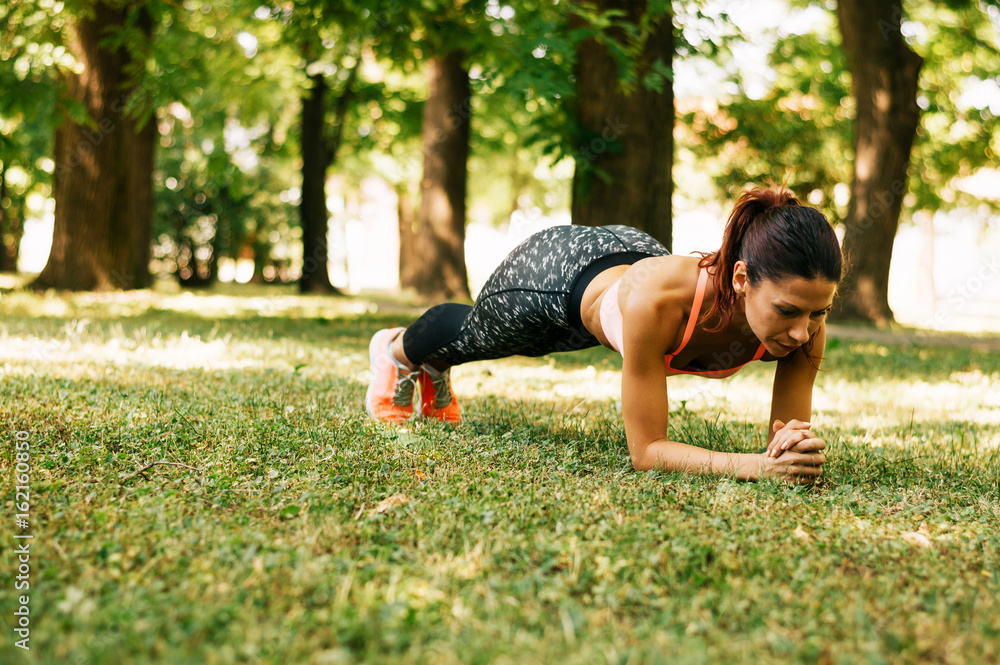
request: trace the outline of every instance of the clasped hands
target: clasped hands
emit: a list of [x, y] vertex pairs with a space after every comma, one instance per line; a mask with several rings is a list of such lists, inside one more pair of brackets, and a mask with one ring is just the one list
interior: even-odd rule
[[825, 457], [824, 450], [827, 444], [810, 430], [811, 424], [794, 419], [786, 423], [776, 419], [772, 425], [774, 435], [768, 445], [765, 457], [767, 464], [766, 476], [775, 477], [794, 484], [813, 484], [822, 474]]

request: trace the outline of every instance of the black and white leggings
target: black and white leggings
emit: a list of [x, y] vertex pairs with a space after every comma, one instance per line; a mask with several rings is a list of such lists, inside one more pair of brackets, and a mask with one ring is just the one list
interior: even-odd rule
[[568, 225], [548, 228], [529, 237], [509, 254], [488, 279], [473, 306], [449, 303], [432, 307], [407, 329], [403, 336], [403, 348], [408, 359], [417, 364], [438, 361], [448, 365], [513, 356], [539, 356], [554, 352], [578, 350], [598, 345], [598, 340], [581, 324], [580, 305], [586, 287], [597, 274], [615, 265], [629, 265], [645, 257], [669, 255], [667, 249], [648, 234], [624, 225], [593, 227]]

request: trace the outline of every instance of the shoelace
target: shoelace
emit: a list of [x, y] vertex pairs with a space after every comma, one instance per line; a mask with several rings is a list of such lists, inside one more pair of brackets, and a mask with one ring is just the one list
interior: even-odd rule
[[436, 377], [432, 375], [428, 374], [435, 392], [435, 404], [436, 408], [441, 409], [446, 407], [452, 402], [453, 398], [450, 387], [449, 372], [444, 372]]
[[393, 403], [398, 406], [411, 406], [414, 392], [420, 372], [418, 371], [408, 373], [398, 369], [397, 379], [394, 388], [394, 392]]

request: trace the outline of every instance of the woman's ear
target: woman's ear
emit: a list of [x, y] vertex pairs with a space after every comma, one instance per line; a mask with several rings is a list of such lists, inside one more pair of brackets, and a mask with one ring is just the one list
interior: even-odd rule
[[738, 295], [745, 295], [746, 287], [748, 283], [748, 277], [746, 269], [746, 264], [744, 260], [739, 260], [735, 263], [733, 272], [732, 285], [734, 292]]

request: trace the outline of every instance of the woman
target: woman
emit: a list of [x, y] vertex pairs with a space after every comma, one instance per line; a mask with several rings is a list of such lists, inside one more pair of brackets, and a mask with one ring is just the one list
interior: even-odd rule
[[[430, 309], [410, 327], [381, 330], [372, 337], [370, 352], [373, 377], [365, 402], [370, 415], [387, 422], [403, 422], [412, 415], [415, 389], [420, 385], [422, 416], [458, 423], [461, 414], [450, 385], [449, 368], [460, 363], [518, 355], [533, 356], [603, 345], [622, 353], [622, 409], [629, 451], [636, 470], [661, 469], [732, 475], [745, 480], [774, 477], [795, 483], [812, 484], [822, 473], [825, 443], [810, 430], [812, 388], [825, 346], [825, 321], [842, 274], [841, 249], [832, 228], [820, 211], [801, 205], [786, 189], [755, 188], [741, 194], [729, 218], [720, 250], [697, 257], [673, 256], [652, 237], [627, 226], [586, 227], [562, 226], [540, 231], [515, 248], [488, 280], [474, 306], [447, 303]], [[683, 373], [726, 379], [752, 361], [776, 362], [767, 450], [760, 454], [719, 453], [668, 439], [667, 377]]]

